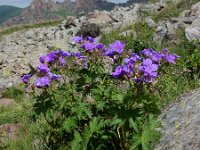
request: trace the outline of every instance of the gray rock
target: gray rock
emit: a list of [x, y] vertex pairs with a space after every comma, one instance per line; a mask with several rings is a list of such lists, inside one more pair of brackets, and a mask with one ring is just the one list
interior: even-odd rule
[[34, 40], [30, 39], [27, 40], [27, 45], [36, 45], [37, 44]]
[[99, 36], [101, 32], [101, 28], [98, 24], [92, 23], [88, 23], [90, 22], [82, 24], [80, 31], [80, 33], [78, 34], [85, 36], [98, 37]]
[[137, 21], [138, 17], [139, 9], [140, 9], [140, 5], [138, 4], [133, 4], [135, 5], [131, 5], [131, 7], [123, 8], [123, 9], [117, 6], [113, 11], [111, 11], [110, 15], [114, 20], [116, 22], [120, 22], [124, 25], [123, 26], [130, 24], [132, 22], [133, 22]]
[[189, 41], [197, 40], [200, 39], [200, 18], [198, 19], [196, 19], [190, 26], [185, 29], [185, 33], [186, 37]]
[[200, 100], [199, 102], [200, 94], [200, 89], [193, 91], [190, 93], [185, 94], [165, 108], [160, 116], [161, 121], [163, 126], [162, 129], [163, 136], [160, 140], [160, 142], [155, 148], [155, 150], [198, 150], [200, 147], [200, 127], [199, 129], [200, 119], [199, 115], [200, 113]]
[[192, 16], [198, 16], [199, 18], [200, 14], [200, 2], [195, 4], [191, 7], [190, 14]]
[[174, 31], [176, 30], [173, 24], [169, 21], [163, 22], [164, 21], [160, 22], [158, 28], [157, 26], [156, 31], [153, 38], [154, 42], [159, 43], [161, 43], [165, 40], [171, 41], [175, 39], [176, 36], [175, 35], [176, 32]]
[[147, 18], [146, 16], [145, 21], [149, 27], [156, 27], [156, 23], [155, 22], [151, 17], [151, 16], [148, 17]]
[[143, 12], [153, 13], [157, 13], [157, 11], [160, 7], [160, 4], [156, 3], [157, 4], [148, 4], [141, 6], [140, 11]]
[[179, 14], [179, 18], [185, 17], [189, 17], [190, 15], [190, 10], [185, 10]]

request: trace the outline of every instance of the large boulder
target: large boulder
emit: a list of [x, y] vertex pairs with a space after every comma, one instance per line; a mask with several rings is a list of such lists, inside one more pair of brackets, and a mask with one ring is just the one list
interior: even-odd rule
[[161, 139], [160, 138], [160, 143], [156, 146], [155, 150], [199, 150], [200, 146], [200, 126], [199, 128], [200, 122], [200, 89], [199, 89], [186, 94], [185, 94], [165, 108], [160, 116], [161, 122], [162, 122], [162, 126], [161, 131], [163, 135]]
[[130, 5], [129, 7], [117, 7], [119, 6], [115, 7], [116, 8], [112, 11], [111, 11], [110, 15], [115, 21], [120, 23], [120, 24], [124, 26], [137, 21], [139, 13], [140, 7], [140, 5], [138, 4], [132, 4], [134, 5]]
[[89, 23], [93, 23], [97, 24], [101, 26], [107, 26], [112, 23], [116, 21], [112, 20], [114, 19], [110, 17], [110, 15], [102, 13], [92, 13], [94, 14], [90, 14], [86, 17], [88, 17], [88, 21]]
[[84, 37], [89, 36], [94, 37], [98, 37], [99, 36], [101, 32], [101, 28], [100, 25], [93, 23], [86, 22], [88, 23], [83, 23], [80, 30], [80, 33], [77, 33], [84, 36]]
[[176, 34], [175, 29], [176, 31], [174, 24], [173, 24], [169, 21], [161, 21], [156, 29], [155, 33], [153, 38], [154, 42], [158, 43], [162, 43], [165, 40], [172, 42], [174, 40], [175, 40], [176, 37], [175, 32]]

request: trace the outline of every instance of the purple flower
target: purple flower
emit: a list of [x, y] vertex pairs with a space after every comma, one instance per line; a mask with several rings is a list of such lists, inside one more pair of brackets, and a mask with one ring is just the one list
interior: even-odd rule
[[150, 58], [146, 58], [148, 59], [143, 60], [142, 65], [138, 66], [138, 70], [141, 72], [143, 72], [143, 74], [140, 80], [146, 82], [152, 82], [155, 77], [156, 79], [157, 75], [158, 66], [157, 64], [153, 64], [153, 62]]
[[47, 56], [44, 55], [39, 57], [39, 62], [41, 63], [45, 63], [45, 57]]
[[82, 45], [82, 49], [83, 48], [87, 51], [89, 51], [95, 49], [97, 47], [92, 43], [85, 43]]
[[29, 80], [32, 76], [32, 74], [27, 74], [22, 77], [21, 78], [22, 81], [26, 84], [27, 84]]
[[165, 60], [169, 63], [174, 63], [175, 64], [176, 59], [181, 57], [174, 54], [168, 54], [164, 56]]
[[99, 49], [104, 49], [105, 47], [105, 45], [101, 43], [100, 43], [96, 45], [96, 48]]
[[141, 59], [137, 54], [133, 53], [130, 58], [125, 58], [123, 61], [124, 63], [132, 67], [133, 67], [133, 64], [137, 61]]
[[46, 76], [40, 78], [38, 78], [35, 83], [35, 84], [38, 88], [47, 87], [48, 87], [50, 83], [50, 79]]
[[116, 52], [111, 49], [107, 49], [109, 48], [105, 49], [105, 51], [104, 55], [106, 56], [113, 57], [113, 56], [115, 53]]
[[131, 55], [131, 59], [134, 61], [141, 60], [141, 57], [135, 53], [132, 53]]
[[48, 75], [52, 80], [56, 80], [62, 77], [60, 76], [62, 75], [57, 75], [50, 72], [49, 71]]
[[152, 56], [152, 60], [156, 63], [159, 63], [160, 61], [164, 56], [162, 53], [158, 52], [154, 52]]
[[164, 50], [164, 52], [163, 56], [165, 60], [169, 63], [174, 63], [175, 64], [176, 59], [181, 57], [175, 54], [170, 54], [168, 50], [169, 49], [164, 48], [163, 52]]
[[82, 52], [72, 52], [71, 55], [72, 56], [76, 58], [80, 58], [78, 59], [83, 58], [83, 59], [87, 57], [85, 56], [84, 56], [80, 53]]
[[110, 49], [111, 49], [119, 54], [120, 54], [124, 51], [125, 45], [125, 43], [121, 42], [117, 40], [118, 41], [113, 42], [115, 43], [109, 44]]
[[117, 78], [121, 76], [122, 75], [123, 67], [122, 66], [118, 66], [115, 68], [115, 72], [112, 73], [112, 76], [115, 78]]
[[126, 65], [122, 65], [124, 66], [118, 66], [115, 68], [115, 72], [112, 73], [112, 76], [115, 78], [117, 78], [123, 75], [125, 75], [129, 78], [130, 78], [132, 73], [133, 73], [133, 69], [132, 69], [128, 66]]
[[76, 36], [72, 38], [72, 41], [75, 43], [81, 43], [83, 41], [83, 37], [81, 36]]
[[152, 65], [153, 62], [152, 61], [150, 58], [148, 58], [142, 61], [144, 62], [143, 63], [142, 62], [143, 66], [148, 66]]
[[78, 58], [86, 58], [86, 56], [84, 56], [80, 53], [82, 52], [77, 51], [79, 52], [73, 52], [72, 51], [71, 56]]
[[154, 62], [158, 64], [160, 62], [164, 55], [162, 53], [154, 51], [153, 49], [145, 49], [139, 53], [147, 58], [151, 58]]
[[86, 40], [92, 43], [95, 42], [95, 38], [93, 38], [89, 36], [88, 37], [87, 35]]
[[151, 57], [152, 56], [154, 51], [152, 50], [154, 49], [145, 49], [141, 51], [140, 54], [146, 56], [147, 57]]
[[70, 53], [66, 51], [62, 51], [62, 56], [67, 57], [71, 56], [71, 54]]
[[149, 59], [144, 60], [142, 64], [143, 64], [143, 65], [141, 70], [145, 73], [150, 74], [150, 73], [158, 70], [158, 65], [154, 64], [153, 64], [152, 60], [148, 58]]
[[50, 70], [46, 64], [41, 64], [36, 68], [42, 73], [48, 73]]
[[77, 51], [79, 52], [73, 52], [70, 54], [74, 57], [80, 57], [82, 55], [81, 52]]
[[45, 58], [45, 62], [50, 63], [54, 61], [55, 59], [55, 53], [53, 52], [48, 54], [47, 54]]
[[66, 64], [66, 60], [64, 58], [60, 57], [59, 57], [58, 61], [60, 65], [64, 66]]

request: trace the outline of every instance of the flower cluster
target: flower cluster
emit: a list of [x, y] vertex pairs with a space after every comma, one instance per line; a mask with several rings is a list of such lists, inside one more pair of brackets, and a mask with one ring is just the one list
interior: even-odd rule
[[[58, 75], [51, 72], [51, 65], [52, 67], [55, 63], [58, 66], [64, 66], [66, 64], [66, 60], [65, 59], [71, 55], [70, 53], [62, 50], [56, 50], [58, 51], [53, 51], [47, 54], [48, 55], [44, 55], [38, 58], [40, 63], [37, 67], [36, 69], [37, 73], [37, 77], [38, 77], [35, 82], [35, 86], [39, 88], [46, 87], [48, 87], [52, 81], [57, 80], [62, 77], [60, 76], [62, 75]], [[30, 79], [33, 75], [32, 74], [28, 74], [21, 77], [21, 79], [22, 81], [27, 84]]]
[[170, 54], [167, 49], [164, 49], [163, 53], [155, 51], [152, 49], [145, 49], [140, 52], [140, 56], [134, 53], [131, 54], [131, 57], [123, 59], [123, 65], [118, 66], [116, 67], [114, 72], [112, 73], [113, 77], [117, 78], [121, 77], [125, 75], [129, 79], [133, 78], [132, 79], [137, 82], [153, 82], [156, 77], [157, 79], [158, 75], [158, 70], [161, 65], [165, 62], [170, 63], [175, 63], [176, 59], [180, 57], [174, 54]]
[[[57, 68], [67, 66], [67, 60], [70, 56], [72, 61], [74, 61], [73, 65], [79, 65], [88, 69], [88, 63], [94, 63], [88, 58], [94, 56], [93, 53], [98, 56], [95, 58], [100, 58], [104, 59], [105, 57], [109, 57], [113, 60], [114, 64], [113, 66], [115, 71], [111, 73], [114, 78], [121, 78], [126, 77], [126, 79], [135, 81], [136, 82], [153, 82], [158, 76], [158, 72], [159, 68], [164, 62], [169, 63], [174, 63], [179, 56], [172, 54], [166, 49], [162, 52], [158, 52], [151, 49], [145, 49], [140, 52], [140, 54], [132, 53], [125, 50], [125, 43], [118, 40], [110, 44], [106, 47], [103, 43], [96, 43], [96, 39], [89, 36], [85, 38], [82, 36], [77, 36], [72, 39], [72, 43], [80, 45], [80, 51], [74, 52], [70, 52], [59, 50], [53, 51], [45, 55], [42, 55], [39, 59], [40, 64], [36, 67], [37, 73], [37, 77], [38, 77], [34, 83], [36, 87], [40, 88], [47, 87], [54, 81], [60, 79], [61, 75], [54, 74], [52, 71], [55, 67]], [[33, 75], [31, 74], [26, 74], [20, 79], [27, 84]], [[116, 65], [120, 63], [122, 65]]]

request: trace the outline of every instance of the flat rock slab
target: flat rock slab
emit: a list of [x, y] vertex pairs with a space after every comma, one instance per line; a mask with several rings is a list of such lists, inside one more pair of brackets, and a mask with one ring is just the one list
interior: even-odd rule
[[16, 103], [15, 100], [6, 98], [1, 98], [0, 101], [0, 107], [8, 107], [15, 104]]
[[163, 126], [161, 130], [163, 136], [160, 140], [160, 143], [156, 146], [155, 150], [200, 150], [200, 89], [198, 89], [186, 94], [182, 96], [176, 101], [172, 103], [164, 110], [160, 116], [161, 121]]

